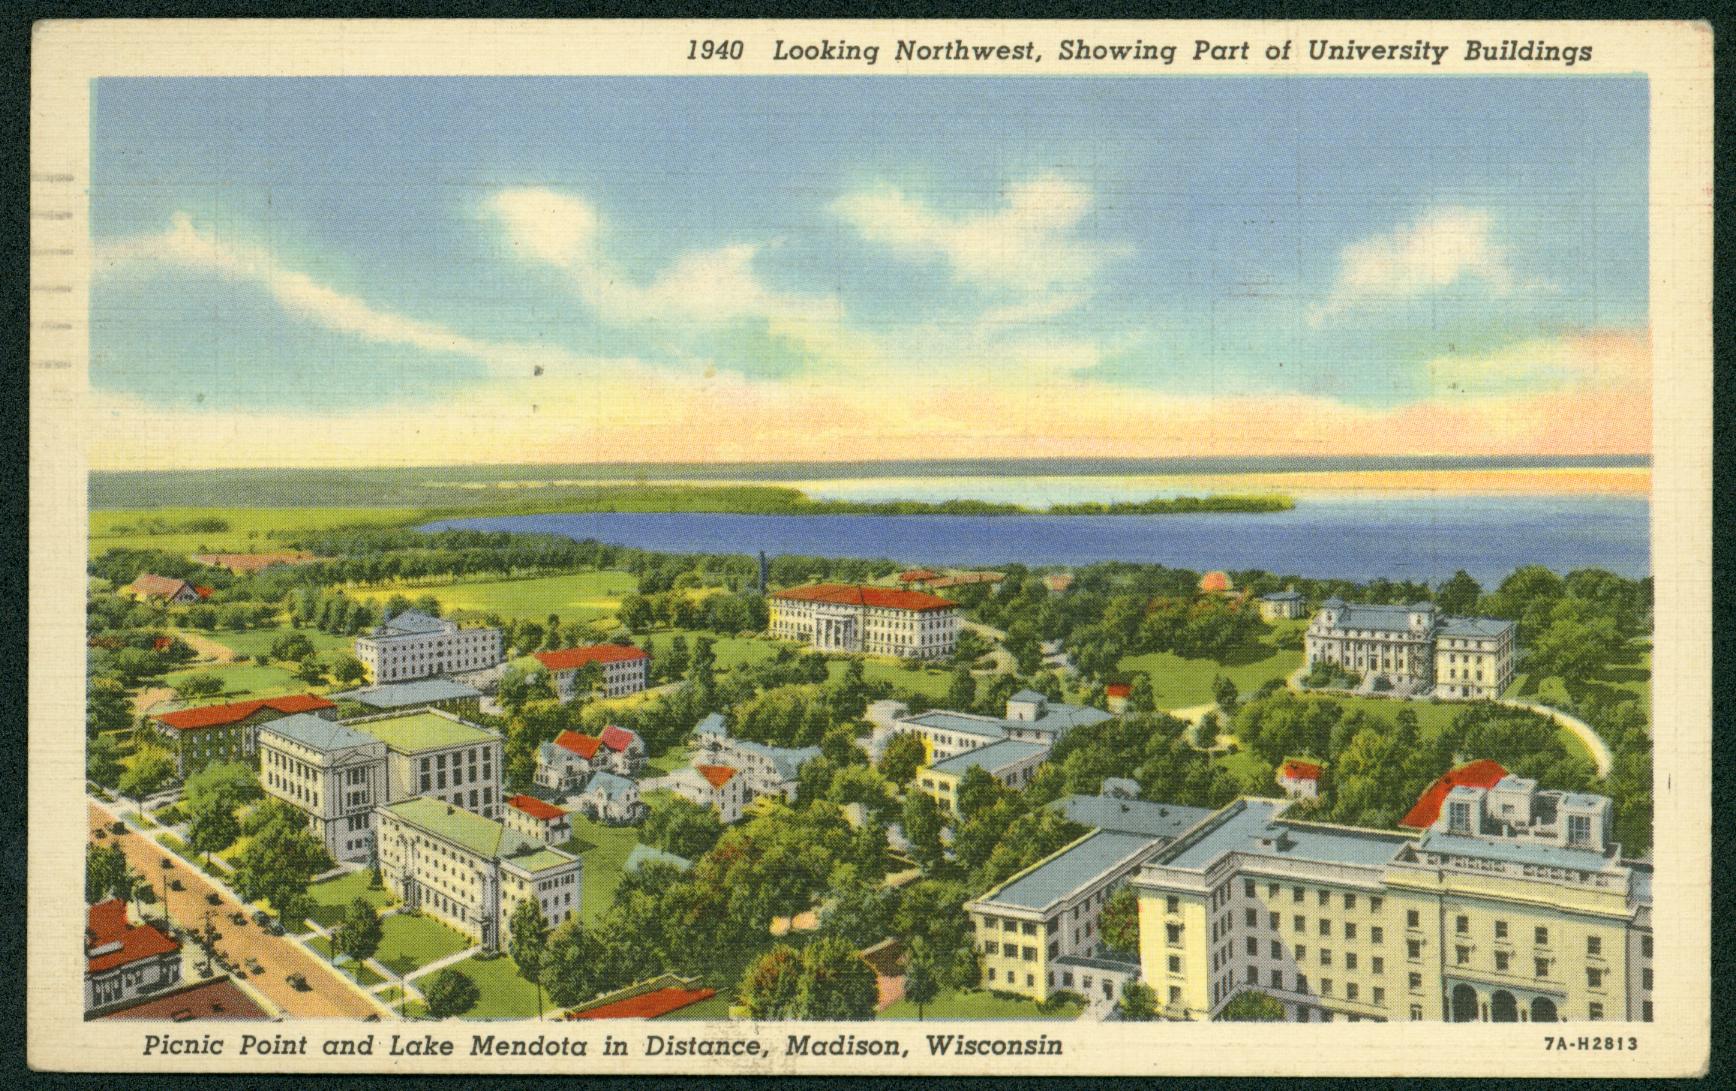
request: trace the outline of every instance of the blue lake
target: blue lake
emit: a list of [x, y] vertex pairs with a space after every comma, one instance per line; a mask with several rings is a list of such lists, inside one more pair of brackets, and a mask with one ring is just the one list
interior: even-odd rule
[[1593, 495], [1411, 495], [1375, 498], [1298, 498], [1294, 510], [1279, 513], [1136, 516], [770, 516], [676, 513], [607, 513], [492, 517], [444, 520], [424, 527], [550, 533], [666, 552], [758, 553], [890, 558], [915, 565], [1084, 564], [1107, 560], [1154, 563], [1196, 570], [1254, 568], [1314, 578], [1443, 580], [1462, 568], [1489, 588], [1520, 565], [1541, 564], [1560, 572], [1597, 566], [1635, 579], [1649, 574], [1649, 503], [1645, 497]]

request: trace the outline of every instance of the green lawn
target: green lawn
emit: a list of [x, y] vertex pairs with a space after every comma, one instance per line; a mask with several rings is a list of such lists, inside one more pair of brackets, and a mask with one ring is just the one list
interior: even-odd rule
[[[487, 959], [476, 956], [458, 962], [449, 967], [469, 977], [477, 986], [480, 994], [477, 1002], [462, 1018], [471, 1019], [535, 1018], [537, 1014], [537, 992], [535, 986], [520, 976], [516, 964], [509, 956], [503, 954], [497, 958]], [[411, 980], [420, 987], [426, 987], [432, 979], [431, 975]], [[542, 996], [545, 1013], [551, 1007], [546, 993]]]
[[[950, 1019], [995, 1019], [1070, 1020], [1077, 1019], [1083, 1009], [1078, 1003], [1070, 1003], [1055, 1013], [1044, 1013], [1035, 1001], [1022, 998], [1012, 999], [982, 990], [948, 990], [941, 992], [934, 1001], [924, 1006], [922, 1017], [929, 1020]], [[898, 1000], [876, 1017], [883, 1020], [915, 1020], [918, 1016], [916, 1005], [906, 1000]]]
[[269, 654], [272, 644], [285, 635], [298, 634], [307, 638], [319, 655], [334, 651], [353, 652], [354, 637], [330, 634], [311, 627], [295, 628], [288, 626], [237, 631], [215, 630], [201, 634], [237, 653], [258, 659]]
[[161, 684], [172, 688], [188, 677], [197, 674], [212, 674], [220, 678], [224, 686], [223, 691], [215, 697], [199, 699], [198, 704], [243, 700], [249, 698], [308, 692], [312, 687], [281, 667], [250, 663], [232, 664], [204, 664], [165, 675]]
[[361, 897], [378, 910], [394, 904], [390, 891], [370, 889], [371, 871], [361, 870], [333, 879], [311, 885], [307, 893], [316, 906], [311, 914], [312, 919], [329, 928], [335, 925], [356, 897]]
[[386, 979], [364, 964], [359, 966], [346, 958], [341, 963], [334, 959], [330, 941], [324, 937], [316, 936], [308, 941], [308, 946], [316, 951], [336, 968], [341, 974], [354, 980], [363, 987], [370, 987], [381, 983]]
[[374, 959], [399, 975], [410, 974], [430, 962], [470, 946], [470, 938], [431, 917], [395, 914], [382, 919], [383, 938]]
[[690, 653], [700, 637], [712, 640], [717, 672], [726, 672], [741, 663], [758, 662], [771, 659], [784, 642], [758, 637], [725, 636], [703, 630], [659, 629], [635, 636], [635, 642], [643, 646], [649, 641], [655, 654], [667, 649], [676, 635], [683, 635]]
[[[143, 510], [101, 510], [90, 513], [90, 544], [92, 557], [114, 548], [154, 549], [172, 553], [215, 552], [272, 552], [284, 550], [288, 543], [309, 532], [346, 525], [399, 525], [421, 521], [419, 510], [375, 508], [166, 508]], [[182, 532], [171, 529], [174, 525], [205, 518], [222, 519], [229, 527], [222, 531]], [[146, 519], [158, 519], [172, 527], [168, 533], [148, 534], [141, 527]]]
[[[901, 663], [887, 659], [863, 658], [864, 679], [870, 683], [885, 682], [898, 689], [918, 692], [935, 699], [944, 699], [951, 684], [952, 670], [949, 664], [940, 669], [907, 670]], [[835, 658], [828, 663], [829, 677], [835, 681], [846, 670], [847, 659]]]
[[382, 601], [399, 594], [413, 599], [428, 594], [440, 601], [444, 612], [471, 610], [543, 622], [551, 612], [559, 616], [563, 624], [613, 617], [622, 595], [636, 590], [636, 579], [628, 573], [613, 571], [593, 571], [523, 579], [458, 582], [445, 585], [365, 588], [348, 590], [354, 597]]
[[1218, 675], [1228, 676], [1242, 694], [1250, 695], [1268, 680], [1285, 678], [1303, 664], [1303, 652], [1299, 649], [1279, 649], [1267, 638], [1253, 647], [1230, 655], [1224, 660], [1183, 658], [1170, 653], [1150, 653], [1122, 658], [1119, 669], [1129, 672], [1142, 671], [1150, 675], [1157, 706], [1161, 709], [1187, 708], [1213, 702], [1212, 683]]
[[678, 769], [686, 767], [690, 762], [689, 752], [686, 746], [673, 746], [665, 754], [649, 758], [647, 764], [650, 771], [645, 775], [666, 775]]
[[582, 854], [584, 879], [581, 893], [580, 914], [587, 925], [595, 922], [610, 906], [621, 880], [626, 857], [639, 842], [637, 829], [633, 827], [609, 827], [574, 812], [570, 817], [574, 836], [561, 847], [569, 852]]

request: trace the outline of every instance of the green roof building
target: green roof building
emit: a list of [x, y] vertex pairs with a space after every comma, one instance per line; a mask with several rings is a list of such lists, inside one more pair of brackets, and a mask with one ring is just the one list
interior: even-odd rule
[[440, 709], [421, 709], [346, 720], [344, 726], [386, 744], [388, 799], [394, 801], [423, 796], [493, 819], [501, 817], [504, 800], [501, 790], [505, 742], [500, 734]]

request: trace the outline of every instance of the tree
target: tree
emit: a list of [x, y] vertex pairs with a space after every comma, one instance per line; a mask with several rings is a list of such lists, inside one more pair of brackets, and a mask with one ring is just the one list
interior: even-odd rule
[[584, 927], [578, 914], [570, 916], [553, 930], [544, 947], [538, 980], [554, 1003], [564, 1007], [571, 1007], [597, 994], [601, 980], [598, 970], [603, 947]]
[[604, 673], [601, 665], [595, 661], [588, 661], [578, 668], [574, 675], [573, 694], [588, 697], [602, 689], [604, 682]]
[[924, 1018], [926, 1005], [938, 996], [940, 988], [934, 954], [925, 941], [919, 939], [912, 943], [904, 982], [904, 998], [917, 1005], [919, 1022]]
[[321, 684], [325, 678], [325, 666], [316, 656], [310, 655], [298, 664], [294, 675], [300, 680], [311, 685]]
[[1451, 578], [1440, 585], [1435, 596], [1436, 603], [1443, 613], [1449, 615], [1467, 615], [1474, 612], [1482, 595], [1482, 586], [1461, 568]]
[[1285, 1015], [1283, 1004], [1266, 993], [1256, 990], [1243, 990], [1235, 995], [1219, 1012], [1215, 1019], [1219, 1021], [1248, 1021], [1279, 1022], [1284, 1021]]
[[430, 983], [422, 989], [429, 1015], [437, 1019], [444, 1019], [461, 1015], [474, 1006], [480, 996], [479, 988], [469, 977], [454, 968], [448, 967], [438, 972]]
[[279, 800], [271, 799], [260, 805], [250, 817], [246, 827], [253, 838], [236, 858], [232, 884], [247, 901], [269, 900], [286, 923], [300, 921], [309, 906], [307, 888], [313, 877], [332, 865], [321, 843], [308, 832], [305, 818], [298, 810]]
[[651, 603], [644, 596], [637, 594], [627, 594], [621, 600], [617, 612], [617, 616], [622, 625], [635, 633], [650, 628], [653, 620]]
[[86, 704], [87, 736], [94, 736], [101, 732], [124, 731], [132, 724], [132, 715], [127, 690], [118, 679], [92, 674], [87, 683], [87, 700]]
[[890, 783], [902, 787], [909, 784], [926, 759], [926, 752], [920, 736], [912, 732], [898, 732], [889, 739], [882, 751], [878, 764], [879, 771]]
[[88, 741], [86, 753], [86, 771], [87, 779], [106, 788], [114, 788], [122, 771], [118, 744], [109, 736], [99, 736]]
[[643, 835], [646, 842], [656, 848], [690, 860], [699, 859], [716, 844], [723, 831], [714, 809], [676, 796], [666, 806], [654, 811], [643, 827]]
[[912, 855], [924, 871], [931, 871], [945, 857], [940, 838], [942, 816], [933, 798], [921, 792], [913, 792], [906, 797], [902, 815], [902, 824], [905, 838], [909, 844]]
[[205, 864], [209, 867], [211, 853], [219, 852], [235, 843], [241, 832], [240, 825], [235, 816], [233, 805], [223, 794], [208, 794], [200, 799], [199, 803], [190, 807], [191, 812], [188, 831], [188, 840], [191, 847], [203, 855]]
[[1223, 710], [1226, 715], [1234, 715], [1239, 701], [1239, 691], [1232, 680], [1226, 676], [1220, 675], [1214, 679], [1213, 686], [1214, 699], [1219, 708]]
[[358, 896], [349, 905], [333, 939], [333, 948], [350, 958], [354, 964], [353, 973], [359, 978], [362, 964], [377, 951], [383, 937], [381, 923], [375, 907], [364, 898]]
[[136, 750], [132, 766], [121, 775], [117, 787], [122, 794], [137, 799], [152, 795], [173, 777], [175, 772], [175, 761], [165, 749], [155, 746], [147, 746]]
[[548, 944], [547, 922], [536, 898], [525, 898], [514, 910], [509, 921], [510, 933], [508, 951], [518, 968], [521, 977], [534, 984], [537, 996], [538, 1018], [542, 1017], [542, 989], [540, 974]]
[[269, 655], [271, 659], [283, 661], [303, 661], [315, 654], [315, 649], [311, 641], [306, 635], [299, 633], [290, 633], [276, 639], [269, 648]]
[[527, 670], [510, 665], [503, 673], [498, 683], [496, 692], [499, 703], [510, 712], [515, 712], [528, 702], [535, 700], [552, 700], [555, 695], [547, 672], [539, 668]]
[[854, 947], [836, 937], [822, 937], [807, 945], [802, 954], [802, 972], [795, 1005], [795, 1018], [811, 1020], [862, 1020], [872, 1018], [876, 1010], [878, 995], [876, 976]]
[[225, 799], [231, 808], [260, 797], [262, 793], [257, 776], [252, 766], [244, 762], [221, 762], [209, 765], [187, 777], [183, 789], [184, 799], [190, 807], [196, 807], [213, 796]]
[[779, 1020], [797, 1018], [796, 1006], [803, 979], [802, 955], [786, 944], [778, 944], [764, 954], [750, 966], [738, 989], [738, 999], [752, 1018], [762, 1020]]
[[354, 655], [340, 652], [331, 656], [329, 663], [331, 676], [336, 682], [346, 685], [357, 685], [366, 679], [366, 668]]
[[1117, 1009], [1123, 1020], [1132, 1021], [1153, 1021], [1158, 1018], [1159, 1010], [1157, 996], [1154, 990], [1143, 982], [1133, 981], [1126, 984]]
[[710, 637], [700, 636], [696, 640], [687, 678], [704, 691], [709, 691], [716, 685], [714, 676], [716, 661], [714, 642]]
[[223, 682], [219, 676], [209, 673], [196, 673], [186, 677], [173, 688], [178, 699], [185, 701], [214, 696], [222, 692]]
[[1128, 706], [1131, 711], [1138, 713], [1148, 713], [1156, 710], [1156, 699], [1150, 675], [1142, 671], [1135, 676], [1131, 684]]
[[1132, 887], [1124, 884], [1118, 887], [1110, 896], [1101, 912], [1099, 928], [1102, 941], [1111, 948], [1122, 951], [1135, 952], [1139, 951], [1139, 927], [1137, 895]]
[[91, 842], [87, 847], [85, 882], [86, 904], [93, 904], [112, 897], [130, 901], [138, 881], [128, 866], [124, 853], [118, 844], [100, 845]]
[[968, 666], [963, 664], [954, 670], [945, 701], [945, 708], [968, 711], [974, 704], [976, 692], [975, 680]]
[[961, 818], [968, 820], [990, 807], [1002, 796], [1003, 789], [1000, 783], [980, 766], [973, 766], [960, 778], [957, 791], [957, 808]]

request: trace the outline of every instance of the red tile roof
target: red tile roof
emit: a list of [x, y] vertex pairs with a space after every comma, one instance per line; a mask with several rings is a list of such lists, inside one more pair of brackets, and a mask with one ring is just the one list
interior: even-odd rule
[[159, 576], [152, 574], [140, 574], [129, 587], [138, 594], [154, 597], [172, 597], [177, 594], [184, 588], [189, 586], [185, 580]]
[[940, 578], [941, 574], [928, 569], [918, 569], [900, 573], [898, 580], [902, 583], [911, 583], [931, 580]]
[[728, 766], [706, 765], [697, 765], [696, 769], [714, 788], [720, 788], [737, 774], [737, 770]]
[[155, 719], [166, 726], [182, 730], [191, 730], [231, 725], [242, 721], [265, 709], [287, 715], [337, 707], [333, 702], [311, 694], [302, 694], [186, 709], [157, 715]]
[[841, 584], [817, 584], [778, 591], [772, 597], [786, 600], [819, 602], [913, 611], [922, 611], [957, 608], [957, 604], [945, 598], [914, 591]]
[[155, 996], [145, 1001], [100, 1017], [106, 1020], [151, 1020], [180, 1022], [194, 1020], [264, 1020], [271, 1018], [227, 976]]
[[601, 644], [534, 654], [535, 658], [549, 671], [575, 669], [591, 662], [602, 664], [638, 660], [650, 658], [644, 649], [628, 645]]
[[521, 794], [507, 800], [507, 804], [538, 820], [547, 821], [565, 816], [567, 812], [561, 808], [548, 803], [535, 797]]
[[196, 585], [194, 589], [196, 593], [202, 600], [210, 597], [214, 590], [211, 586], [205, 585]]
[[1279, 775], [1282, 779], [1305, 780], [1319, 780], [1323, 770], [1318, 764], [1296, 760], [1286, 760], [1281, 767]]
[[86, 953], [119, 944], [113, 949], [90, 955], [87, 961], [87, 973], [101, 973], [145, 959], [178, 951], [181, 943], [148, 925], [130, 925], [127, 916], [127, 902], [112, 898], [89, 907], [87, 911]]
[[569, 1013], [568, 1018], [578, 1020], [629, 1018], [656, 1018], [714, 996], [716, 991], [710, 988], [688, 989], [671, 986], [606, 1004], [580, 1012]]
[[598, 737], [602, 745], [617, 752], [625, 752], [635, 741], [639, 741], [639, 736], [632, 731], [613, 725], [607, 725]]
[[1426, 829], [1436, 821], [1445, 798], [1453, 788], [1464, 786], [1483, 788], [1491, 788], [1507, 775], [1507, 770], [1497, 762], [1487, 759], [1479, 759], [1454, 769], [1440, 777], [1423, 792], [1414, 806], [1397, 824], [1404, 828]]
[[1113, 684], [1106, 687], [1105, 692], [1108, 697], [1129, 697], [1131, 693], [1131, 684]]
[[594, 757], [599, 745], [600, 739], [569, 730], [564, 730], [553, 740], [556, 745], [587, 759]]

